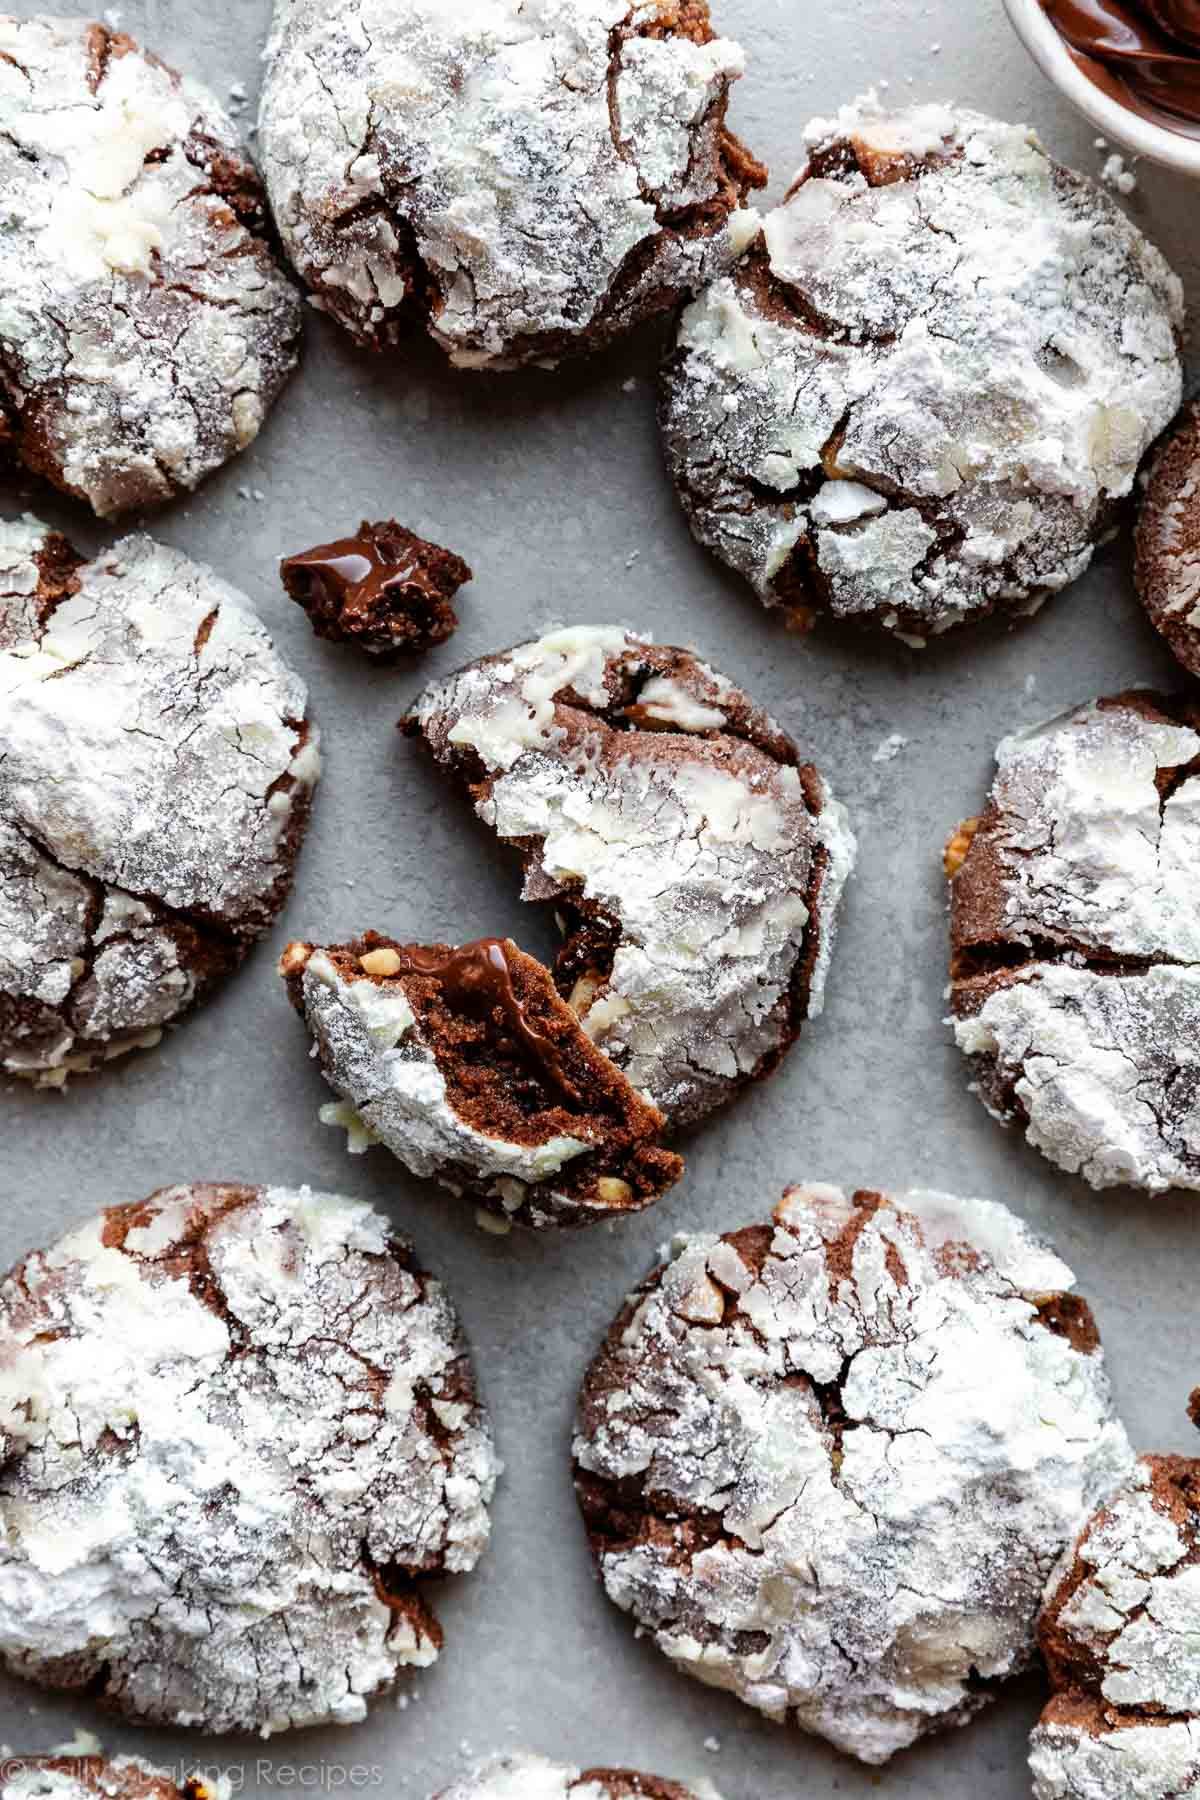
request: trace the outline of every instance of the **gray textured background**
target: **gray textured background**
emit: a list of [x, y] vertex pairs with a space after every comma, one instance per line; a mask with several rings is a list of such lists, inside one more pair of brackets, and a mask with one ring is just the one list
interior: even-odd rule
[[[942, 1024], [946, 919], [939, 850], [953, 824], [979, 807], [995, 742], [1008, 730], [1128, 682], [1182, 680], [1135, 606], [1124, 542], [1022, 632], [966, 634], [928, 653], [786, 634], [691, 543], [660, 469], [653, 417], [654, 332], [593, 366], [548, 376], [455, 376], [419, 345], [392, 369], [363, 357], [314, 314], [304, 367], [251, 453], [153, 528], [245, 588], [310, 682], [328, 763], [295, 896], [279, 931], [221, 997], [153, 1052], [57, 1097], [0, 1088], [5, 1204], [0, 1215], [0, 1267], [95, 1209], [182, 1179], [219, 1178], [337, 1187], [382, 1206], [447, 1280], [465, 1316], [508, 1467], [484, 1568], [437, 1596], [448, 1647], [402, 1709], [384, 1701], [363, 1727], [248, 1744], [136, 1732], [12, 1683], [0, 1685], [0, 1738], [17, 1751], [46, 1748], [86, 1724], [110, 1746], [232, 1767], [247, 1791], [358, 1780], [422, 1800], [474, 1753], [522, 1743], [583, 1762], [626, 1762], [693, 1781], [708, 1776], [730, 1800], [839, 1795], [1012, 1800], [1028, 1793], [1024, 1735], [1040, 1704], [1036, 1681], [1022, 1683], [967, 1731], [934, 1741], [875, 1775], [674, 1674], [609, 1605], [594, 1581], [571, 1495], [566, 1445], [576, 1380], [622, 1296], [676, 1229], [736, 1227], [763, 1216], [788, 1180], [811, 1177], [892, 1187], [924, 1182], [1004, 1200], [1054, 1237], [1096, 1306], [1120, 1403], [1139, 1448], [1189, 1451], [1186, 1394], [1200, 1379], [1194, 1284], [1200, 1229], [1195, 1201], [1092, 1194], [996, 1127], [973, 1099]], [[852, 811], [862, 844], [825, 1012], [781, 1072], [693, 1139], [686, 1181], [652, 1214], [586, 1235], [498, 1240], [475, 1231], [469, 1210], [410, 1181], [382, 1149], [352, 1163], [315, 1115], [326, 1095], [272, 968], [287, 935], [346, 935], [371, 925], [402, 936], [460, 939], [505, 930], [539, 948], [510, 866], [392, 725], [421, 679], [559, 620], [627, 623], [663, 639], [694, 643], [775, 712], [823, 766]], [[894, 97], [952, 98], [1037, 124], [1053, 150], [1093, 174], [1102, 160], [1089, 128], [1056, 99], [1009, 32], [998, 0], [718, 0], [718, 22], [747, 45], [751, 69], [735, 98], [734, 124], [772, 168], [777, 198], [798, 162], [801, 124], [883, 79]], [[390, 513], [460, 550], [476, 568], [457, 638], [414, 674], [377, 672], [349, 652], [318, 645], [274, 579], [278, 555]], [[237, 83], [254, 93], [269, 0], [145, 0], [122, 7], [120, 24], [226, 93]], [[1183, 181], [1146, 168], [1131, 209], [1196, 287], [1197, 195]], [[104, 541], [78, 514], [34, 496], [43, 513], [89, 547]], [[872, 752], [893, 732], [910, 741], [894, 762], [874, 763]]]

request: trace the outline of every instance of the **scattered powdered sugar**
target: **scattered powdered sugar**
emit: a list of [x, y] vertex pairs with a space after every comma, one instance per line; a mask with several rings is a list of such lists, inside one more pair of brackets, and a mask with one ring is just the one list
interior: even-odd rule
[[517, 1752], [492, 1759], [442, 1793], [434, 1800], [640, 1800], [721, 1800], [707, 1781], [695, 1790], [649, 1776], [618, 1770], [595, 1771], [585, 1774], [578, 1769], [554, 1763], [536, 1754]]
[[5, 198], [5, 229], [0, 239], [0, 415], [26, 464], [108, 516], [187, 490], [251, 442], [297, 358], [300, 301], [266, 245], [261, 186], [230, 118], [210, 92], [142, 53], [130, 40], [79, 20], [0, 17], [0, 176]]
[[469, 782], [479, 816], [525, 856], [525, 898], [554, 901], [569, 936], [561, 961], [574, 982], [572, 1000], [593, 1040], [674, 1123], [697, 1119], [780, 1059], [805, 1018], [821, 1011], [838, 905], [857, 850], [844, 810], [778, 727], [728, 681], [689, 652], [643, 642], [621, 629], [573, 627], [470, 666], [422, 694], [411, 721], [437, 757]]
[[883, 739], [872, 754], [872, 762], [876, 764], [885, 764], [894, 761], [909, 744], [908, 738], [896, 732]]
[[879, 624], [912, 644], [997, 608], [1026, 613], [1082, 572], [1110, 522], [1113, 500], [1130, 493], [1143, 453], [1172, 418], [1181, 398], [1182, 287], [1161, 256], [1104, 193], [1050, 161], [1032, 132], [968, 112], [932, 105], [888, 115], [869, 99], [808, 130], [809, 159], [784, 205], [766, 217], [761, 243], [686, 309], [664, 375], [663, 429], [668, 460], [696, 536], [747, 578], [765, 603]]
[[363, 341], [383, 346], [416, 315], [460, 367], [500, 367], [549, 358], [615, 334], [703, 283], [738, 255], [756, 222], [737, 205], [757, 174], [723, 132], [729, 88], [745, 67], [740, 47], [721, 38], [695, 43], [684, 29], [670, 34], [677, 8], [667, 0], [474, 0], [451, 8], [435, 0], [277, 0], [259, 123], [264, 166], [284, 245], [320, 305]]
[[789, 1191], [770, 1224], [724, 1237], [695, 1237], [631, 1299], [584, 1383], [575, 1448], [578, 1492], [607, 1592], [684, 1672], [734, 1693], [775, 1720], [798, 1723], [866, 1762], [879, 1764], [929, 1731], [964, 1720], [988, 1701], [994, 1682], [1031, 1664], [1039, 1598], [1054, 1563], [1089, 1513], [1132, 1468], [1132, 1452], [1116, 1419], [1087, 1308], [1069, 1295], [1071, 1272], [1004, 1207], [924, 1192], [886, 1199], [817, 1186]]
[[273, 1731], [363, 1718], [369, 1696], [438, 1656], [442, 1634], [418, 1591], [421, 1577], [473, 1568], [488, 1539], [487, 1508], [499, 1469], [457, 1321], [444, 1293], [366, 1204], [299, 1191], [198, 1187], [167, 1190], [141, 1205], [113, 1210], [31, 1257], [0, 1287], [0, 1443], [0, 1656], [10, 1670], [54, 1688], [99, 1688], [108, 1702], [140, 1722], [224, 1731]]
[[1002, 744], [989, 807], [955, 887], [955, 946], [975, 962], [955, 986], [955, 1035], [961, 1049], [981, 1061], [983, 1094], [1004, 1116], [1020, 1118], [1030, 1140], [1058, 1165], [1100, 1187], [1129, 1182], [1154, 1192], [1173, 1186], [1200, 1189], [1200, 866], [1200, 716], [1135, 692], [1116, 701], [1091, 704]]
[[1088, 1526], [1077, 1545], [1064, 1558], [1048, 1599], [1041, 1633], [1056, 1694], [1032, 1735], [1030, 1760], [1037, 1800], [1173, 1800], [1193, 1790], [1200, 1775], [1200, 1649], [1194, 1626], [1200, 1595], [1200, 1516], [1197, 1486], [1200, 1464], [1177, 1458], [1146, 1457]]
[[1127, 167], [1125, 160], [1119, 153], [1113, 153], [1107, 156], [1102, 168], [1100, 178], [1104, 186], [1127, 198], [1137, 191], [1138, 179], [1136, 173]]
[[268, 927], [283, 901], [319, 769], [318, 737], [305, 721], [306, 688], [280, 660], [248, 602], [207, 568], [144, 536], [127, 538], [91, 563], [80, 563], [63, 541], [30, 519], [0, 526], [0, 1058], [7, 1070], [59, 1083], [70, 1069], [150, 1041]]

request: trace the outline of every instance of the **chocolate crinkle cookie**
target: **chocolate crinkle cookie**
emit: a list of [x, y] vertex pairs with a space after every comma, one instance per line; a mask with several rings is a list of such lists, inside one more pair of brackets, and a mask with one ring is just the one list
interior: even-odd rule
[[844, 810], [789, 738], [743, 692], [688, 650], [650, 644], [619, 628], [571, 627], [473, 664], [425, 690], [406, 725], [467, 788], [480, 818], [521, 854], [526, 900], [551, 903], [566, 936], [554, 973], [592, 1040], [675, 1126], [697, 1120], [779, 1063], [807, 1018], [821, 1012], [838, 904], [856, 852]]
[[324, 1121], [345, 1127], [352, 1151], [380, 1141], [416, 1176], [432, 1177], [499, 1220], [538, 1227], [589, 1224], [647, 1207], [681, 1176], [682, 1160], [659, 1145], [666, 1121], [592, 1042], [544, 968], [509, 940], [487, 939], [459, 947], [405, 945], [372, 933], [351, 944], [325, 948], [294, 942], [280, 961], [292, 998], [313, 1034], [324, 1075], [343, 1101], [321, 1110]]
[[1158, 454], [1150, 472], [1138, 522], [1136, 567], [1139, 593], [1149, 617], [1181, 664], [1192, 674], [1200, 677], [1200, 405], [1197, 401], [1185, 413]]
[[252, 442], [296, 361], [301, 327], [301, 301], [267, 244], [264, 192], [235, 126], [210, 92], [142, 51], [129, 37], [81, 19], [0, 16], [0, 296], [0, 447], [105, 517], [167, 499], [198, 482]]
[[1200, 1189], [1200, 706], [1136, 690], [1093, 703], [1001, 744], [987, 812], [961, 829], [951, 847], [952, 1022], [958, 1046], [970, 1057], [978, 1094], [1000, 1119], [1021, 1124], [1029, 1141], [1058, 1166], [1100, 1188], [1126, 1183], [1153, 1193], [1173, 1187]]
[[581, 1396], [575, 1445], [577, 1494], [607, 1593], [682, 1671], [735, 1695], [772, 1718], [818, 1734], [861, 1761], [878, 1765], [929, 1732], [964, 1722], [992, 1697], [999, 1682], [1034, 1661], [1038, 1602], [1056, 1560], [1091, 1511], [1132, 1468], [1132, 1452], [1113, 1411], [1095, 1326], [1066, 1266], [1002, 1206], [923, 1192], [891, 1197], [818, 1186], [790, 1189], [770, 1222], [725, 1236], [693, 1237], [629, 1299], [587, 1375]]
[[165, 1190], [143, 1203], [113, 1208], [19, 1265], [0, 1286], [0, 1483], [7, 1527], [0, 1548], [0, 1660], [8, 1670], [50, 1688], [91, 1693], [137, 1723], [263, 1733], [363, 1719], [370, 1698], [438, 1657], [443, 1636], [421, 1589], [426, 1578], [472, 1569], [484, 1551], [498, 1465], [459, 1325], [445, 1293], [366, 1204], [302, 1191], [202, 1185]]
[[1036, 1800], [1181, 1800], [1200, 1791], [1200, 1644], [1195, 1627], [1200, 1596], [1200, 1462], [1175, 1456], [1144, 1456], [1124, 1484], [1091, 1519], [1052, 1580], [1041, 1625], [1041, 1645], [1055, 1692], [1032, 1735], [1030, 1760]]
[[412, 326], [425, 327], [458, 366], [503, 368], [595, 349], [672, 305], [732, 262], [756, 226], [741, 204], [766, 174], [724, 126], [729, 90], [745, 64], [740, 47], [713, 34], [705, 0], [477, 0], [465, 7], [438, 0], [277, 0], [259, 126], [264, 168], [280, 236], [317, 306], [336, 317], [361, 344], [384, 350]]
[[1100, 189], [1050, 160], [1031, 131], [935, 104], [889, 114], [863, 102], [807, 130], [807, 159], [789, 195], [743, 260], [686, 308], [663, 374], [661, 420], [667, 460], [696, 537], [748, 580], [762, 601], [809, 625], [819, 615], [882, 627], [916, 646], [962, 622], [993, 612], [1026, 615], [1082, 572], [1134, 484], [1142, 455], [1171, 419], [1181, 399], [1182, 287], [1161, 256]]
[[318, 637], [355, 645], [374, 658], [388, 658], [421, 652], [448, 640], [459, 623], [452, 602], [459, 588], [472, 579], [472, 571], [460, 557], [391, 521], [363, 522], [357, 535], [327, 543], [284, 559], [279, 568], [285, 591], [305, 610]]
[[[552, 1762], [540, 1756], [519, 1752], [492, 1759], [441, 1793], [434, 1800], [702, 1800], [701, 1794], [670, 1781], [625, 1770], [595, 1769], [585, 1771]], [[716, 1800], [720, 1799], [708, 1783], [704, 1783], [703, 1800]]]
[[0, 1069], [49, 1085], [160, 1038], [163, 1030], [233, 968], [276, 916], [286, 897], [320, 767], [316, 731], [307, 723], [305, 687], [280, 660], [248, 602], [207, 568], [144, 536], [130, 537], [90, 563], [34, 519], [0, 525]]
[[109, 1759], [96, 1754], [75, 1754], [65, 1750], [45, 1756], [5, 1756], [0, 1765], [0, 1800], [231, 1800], [232, 1788], [227, 1777], [191, 1776], [180, 1779], [173, 1773], [155, 1767], [137, 1757], [119, 1756]]

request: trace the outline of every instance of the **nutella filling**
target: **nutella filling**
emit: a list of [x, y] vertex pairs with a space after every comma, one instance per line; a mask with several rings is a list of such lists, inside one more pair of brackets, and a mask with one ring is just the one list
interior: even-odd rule
[[1200, 0], [1041, 0], [1042, 7], [1072, 50], [1077, 65], [1110, 97], [1137, 114], [1170, 128], [1200, 135]]
[[503, 939], [485, 938], [452, 950], [437, 950], [397, 945], [391, 946], [401, 961], [397, 973], [435, 978], [448, 1005], [466, 1014], [487, 1017], [501, 1011], [508, 1031], [524, 1055], [570, 1100], [578, 1103], [580, 1095], [565, 1073], [555, 1042], [532, 1023], [515, 989]]

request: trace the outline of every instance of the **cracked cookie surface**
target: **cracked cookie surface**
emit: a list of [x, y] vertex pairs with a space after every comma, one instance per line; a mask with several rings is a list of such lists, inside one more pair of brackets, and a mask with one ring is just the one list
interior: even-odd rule
[[1189, 407], [1159, 453], [1151, 470], [1140, 512], [1137, 531], [1137, 578], [1139, 593], [1149, 617], [1182, 665], [1192, 674], [1200, 677], [1200, 402]]
[[0, 1769], [0, 1800], [230, 1800], [231, 1789], [227, 1779], [212, 1780], [196, 1776], [185, 1779], [181, 1788], [172, 1774], [135, 1757], [68, 1754], [64, 1752], [41, 1756], [6, 1756]]
[[276, 916], [286, 896], [320, 767], [316, 731], [306, 722], [306, 688], [280, 660], [248, 602], [207, 568], [143, 536], [130, 537], [88, 563], [61, 538], [30, 518], [0, 526], [0, 1068], [51, 1085], [130, 1049], [150, 1043], [238, 963]]
[[957, 1044], [971, 1060], [977, 1092], [998, 1118], [1023, 1125], [1028, 1140], [1055, 1164], [1100, 1188], [1126, 1183], [1152, 1192], [1200, 1188], [1200, 707], [1135, 689], [1091, 704], [1000, 744], [992, 796], [951, 885], [952, 1022]]
[[0, 250], [0, 447], [105, 517], [165, 500], [196, 483], [251, 443], [298, 357], [301, 301], [265, 240], [265, 196], [235, 126], [210, 92], [142, 51], [129, 37], [83, 19], [0, 17], [0, 185], [5, 221]]
[[650, 644], [616, 627], [570, 627], [470, 665], [423, 692], [406, 726], [469, 790], [479, 818], [522, 855], [526, 900], [552, 903], [566, 937], [555, 976], [595, 1043], [675, 1126], [695, 1121], [778, 1064], [806, 1020], [821, 1011], [840, 897], [857, 849], [844, 810], [790, 739], [732, 683], [687, 650]]
[[1030, 1759], [1036, 1800], [1177, 1800], [1200, 1791], [1200, 1653], [1195, 1627], [1200, 1591], [1200, 1462], [1180, 1457], [1146, 1456], [1085, 1528], [1052, 1583], [1039, 1631], [1054, 1694], [1032, 1734]]
[[1134, 1458], [1114, 1414], [1094, 1324], [1066, 1266], [1004, 1207], [927, 1192], [889, 1197], [818, 1186], [788, 1190], [771, 1224], [690, 1239], [630, 1297], [584, 1381], [574, 1457], [579, 1501], [607, 1593], [680, 1669], [773, 1717], [816, 1733], [867, 1763], [880, 1764], [928, 1732], [963, 1722], [988, 1701], [996, 1683], [1033, 1661], [1038, 1603], [1053, 1565], [1091, 1510], [1128, 1474]]
[[[519, 1752], [492, 1759], [437, 1796], [433, 1800], [701, 1800], [701, 1795], [677, 1783], [624, 1770], [600, 1769], [584, 1771], [528, 1753]], [[705, 1783], [704, 1800], [720, 1800], [713, 1789]]]
[[1051, 161], [1030, 131], [944, 106], [924, 106], [889, 115], [864, 102], [807, 129], [807, 164], [745, 258], [686, 308], [662, 377], [661, 421], [667, 460], [695, 536], [747, 579], [761, 600], [809, 625], [820, 615], [882, 627], [916, 646], [962, 622], [996, 611], [1023, 615], [1082, 573], [1134, 482], [1143, 453], [1170, 421], [1181, 399], [1182, 286], [1157, 251], [1098, 188]]
[[352, 944], [326, 947], [292, 943], [279, 964], [294, 1003], [312, 1032], [324, 1075], [344, 1103], [321, 1109], [323, 1121], [346, 1128], [351, 1151], [381, 1142], [416, 1176], [434, 1179], [501, 1221], [541, 1227], [598, 1223], [648, 1207], [679, 1179], [683, 1162], [659, 1144], [666, 1121], [591, 1042], [576, 1015], [556, 991], [550, 974], [509, 940], [487, 939], [461, 947], [404, 945], [370, 932]]
[[363, 1719], [369, 1698], [438, 1657], [442, 1633], [420, 1590], [426, 1577], [471, 1570], [484, 1550], [497, 1463], [460, 1328], [445, 1293], [366, 1204], [304, 1191], [202, 1185], [164, 1190], [146, 1202], [111, 1209], [12, 1270], [0, 1290], [0, 1659], [10, 1671], [52, 1688], [90, 1692], [136, 1722], [225, 1731], [273, 1731]]
[[743, 52], [711, 31], [705, 0], [476, 0], [454, 7], [428, 0], [277, 0], [260, 119], [263, 163], [280, 237], [315, 301], [366, 346], [389, 348], [412, 326], [424, 326], [458, 366], [503, 368], [596, 348], [673, 304], [731, 263], [757, 225], [741, 203], [766, 174], [724, 126], [730, 86], [743, 71]]

